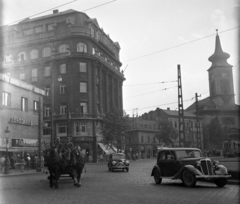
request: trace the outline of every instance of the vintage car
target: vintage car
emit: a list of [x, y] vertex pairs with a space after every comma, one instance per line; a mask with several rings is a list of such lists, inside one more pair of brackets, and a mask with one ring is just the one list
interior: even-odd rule
[[205, 179], [214, 182], [218, 187], [222, 187], [226, 185], [228, 181], [228, 178], [232, 176], [229, 175], [226, 166], [220, 165], [218, 161], [213, 161], [209, 158], [203, 157], [200, 149], [194, 148], [163, 148], [158, 151], [157, 161], [156, 165], [153, 167], [152, 171], [151, 176], [153, 176], [156, 184], [160, 184], [163, 178], [168, 178], [173, 180], [176, 179], [181, 179], [185, 186], [190, 187], [195, 186], [197, 180], [201, 179]]
[[113, 153], [109, 155], [108, 166], [109, 171], [113, 171], [112, 172], [117, 169], [119, 169], [123, 171], [124, 171], [124, 168], [127, 172], [129, 171], [129, 167], [130, 163], [127, 159], [126, 161], [125, 154], [121, 153]]

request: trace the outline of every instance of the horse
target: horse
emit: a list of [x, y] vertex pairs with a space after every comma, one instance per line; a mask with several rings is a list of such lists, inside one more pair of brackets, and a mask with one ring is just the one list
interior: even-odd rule
[[[73, 169], [74, 186], [80, 187], [81, 185], [81, 175], [83, 171], [86, 161], [85, 156], [77, 149], [73, 149], [71, 152], [71, 157]], [[86, 173], [86, 169], [85, 167], [85, 171]]]
[[65, 162], [62, 160], [58, 153], [56, 148], [52, 147], [49, 149], [45, 150], [44, 158], [45, 162], [45, 166], [48, 167], [48, 172], [49, 170], [50, 175], [48, 178], [50, 182], [50, 187], [51, 189], [54, 185], [56, 189], [60, 186], [58, 186], [58, 181], [61, 175], [61, 172], [66, 166]]

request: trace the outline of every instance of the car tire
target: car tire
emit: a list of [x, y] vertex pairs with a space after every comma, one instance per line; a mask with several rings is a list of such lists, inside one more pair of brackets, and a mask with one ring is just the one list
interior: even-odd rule
[[129, 168], [127, 168], [126, 171], [129, 172]]
[[182, 180], [185, 186], [188, 187], [194, 187], [196, 184], [196, 177], [193, 173], [188, 170], [184, 170], [182, 174]]
[[110, 166], [109, 168], [108, 168], [110, 172], [111, 170]]
[[223, 187], [227, 184], [228, 180], [228, 178], [220, 178], [216, 180], [214, 180], [214, 183], [219, 187]]
[[160, 173], [156, 167], [154, 170], [154, 175], [153, 173], [155, 183], [157, 184], [161, 184], [162, 180], [161, 176], [160, 178]]
[[114, 172], [114, 170], [115, 169], [111, 168], [111, 171]]

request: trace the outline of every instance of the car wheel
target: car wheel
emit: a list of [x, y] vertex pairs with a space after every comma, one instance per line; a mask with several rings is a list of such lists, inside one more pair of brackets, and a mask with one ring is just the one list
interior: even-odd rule
[[126, 171], [129, 172], [129, 168], [127, 168]]
[[214, 180], [214, 183], [219, 187], [223, 187], [227, 184], [228, 180], [228, 178], [220, 178], [216, 180]]
[[188, 170], [184, 170], [182, 174], [182, 180], [185, 186], [188, 187], [192, 187], [196, 185], [196, 177], [193, 173]]
[[110, 166], [109, 168], [108, 168], [110, 172], [111, 170]]
[[115, 169], [111, 168], [111, 171], [114, 172], [114, 170]]
[[154, 170], [154, 179], [156, 184], [160, 184], [162, 182], [162, 178], [160, 177], [160, 173], [156, 167]]

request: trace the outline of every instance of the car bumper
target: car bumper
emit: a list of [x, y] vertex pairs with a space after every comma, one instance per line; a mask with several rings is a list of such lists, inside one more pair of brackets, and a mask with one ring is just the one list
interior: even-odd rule
[[230, 175], [196, 175], [197, 180], [199, 177], [199, 179], [202, 178], [210, 180], [212, 179], [225, 178], [229, 178], [232, 176]]

